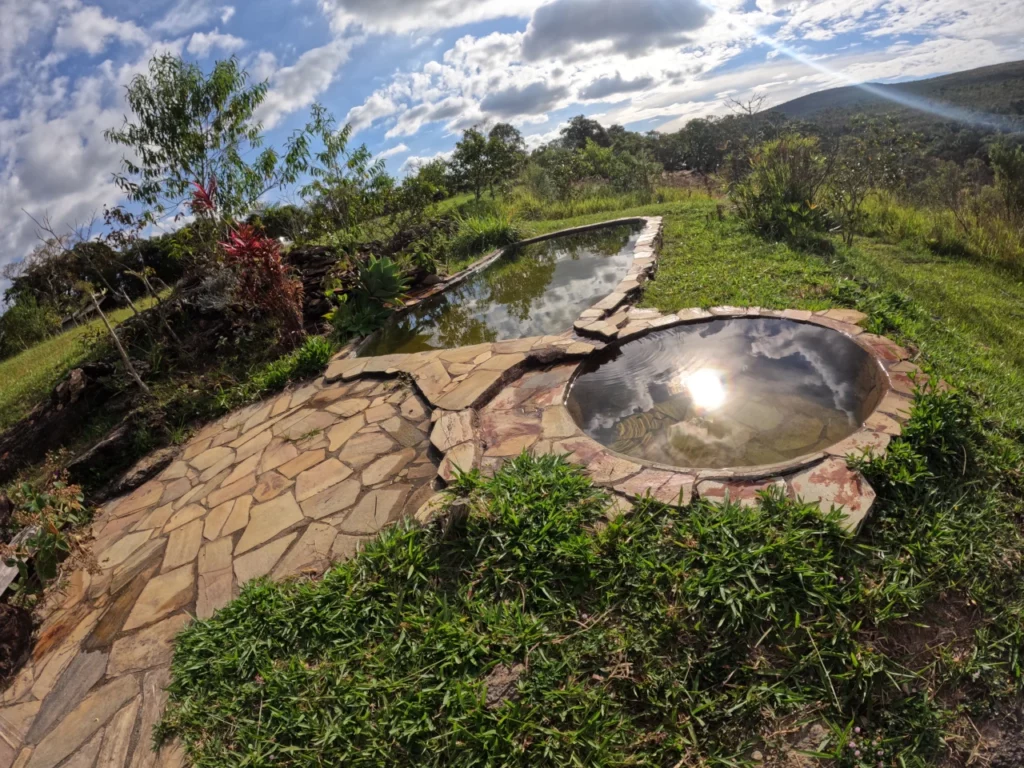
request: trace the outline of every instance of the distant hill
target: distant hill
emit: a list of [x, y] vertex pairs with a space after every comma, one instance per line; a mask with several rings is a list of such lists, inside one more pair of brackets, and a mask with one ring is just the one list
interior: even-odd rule
[[866, 88], [858, 86], [839, 87], [807, 95], [779, 105], [774, 109], [792, 119], [829, 123], [846, 121], [855, 114], [874, 116], [893, 114], [911, 123], [919, 129], [927, 129], [928, 124], [969, 123], [982, 130], [1024, 131], [1024, 61], [1016, 61], [920, 80], [895, 84], [868, 84]]

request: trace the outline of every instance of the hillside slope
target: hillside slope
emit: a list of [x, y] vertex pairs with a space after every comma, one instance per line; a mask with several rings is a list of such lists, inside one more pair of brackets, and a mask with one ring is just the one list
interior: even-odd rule
[[[1024, 61], [1015, 61], [916, 81], [894, 84], [869, 84], [867, 89], [857, 86], [839, 87], [807, 95], [779, 105], [774, 109], [793, 119], [835, 122], [847, 120], [851, 115], [859, 113], [870, 115], [892, 114], [915, 123], [974, 122], [981, 128], [1009, 130], [1024, 130]], [[938, 114], [925, 112], [927, 108], [935, 109]]]

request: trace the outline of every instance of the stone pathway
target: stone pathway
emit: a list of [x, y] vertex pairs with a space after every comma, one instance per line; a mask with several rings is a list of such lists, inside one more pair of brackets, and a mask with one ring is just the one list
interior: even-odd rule
[[[752, 503], [757, 491], [774, 485], [830, 511], [833, 504], [845, 508], [848, 526], [855, 531], [868, 513], [875, 495], [863, 477], [847, 467], [844, 454], [863, 448], [882, 452], [908, 415], [915, 371], [906, 351], [884, 338], [862, 333], [862, 314], [847, 310], [770, 312], [755, 308], [688, 309], [668, 316], [630, 306], [655, 270], [661, 219], [649, 218], [636, 246], [633, 265], [619, 289], [590, 309], [564, 334], [419, 353], [357, 359], [349, 350], [337, 356], [322, 379], [226, 417], [197, 434], [158, 477], [102, 509], [93, 526], [95, 566], [73, 573], [59, 607], [42, 625], [30, 660], [0, 698], [0, 768], [146, 768], [183, 765], [183, 750], [172, 744], [155, 754], [150, 747], [151, 733], [165, 704], [173, 637], [195, 617], [207, 618], [233, 598], [247, 581], [265, 575], [275, 579], [322, 572], [332, 563], [351, 557], [365, 540], [406, 514], [426, 523], [440, 507], [436, 491], [453, 478], [456, 467], [490, 472], [521, 452], [566, 454], [618, 497], [620, 510], [647, 492], [669, 504], [684, 506], [696, 497]], [[852, 338], [878, 360], [888, 385], [878, 407], [860, 431], [830, 449], [785, 465], [729, 470], [691, 470], [645, 464], [613, 452], [582, 433], [564, 404], [566, 387], [580, 362], [598, 349], [675, 325], [737, 316], [772, 316], [827, 326]]]
[[156, 479], [102, 509], [93, 526], [95, 570], [74, 572], [61, 605], [40, 628], [32, 657], [0, 700], [0, 767], [139, 768], [182, 765], [183, 752], [174, 745], [155, 754], [150, 747], [151, 731], [165, 704], [173, 637], [195, 617], [207, 618], [237, 595], [243, 583], [265, 574], [277, 578], [322, 572], [330, 563], [346, 559], [386, 524], [418, 509], [432, 494], [437, 468], [429, 453], [430, 408], [404, 381], [365, 379], [357, 382], [328, 384], [322, 380], [234, 414], [200, 432]]

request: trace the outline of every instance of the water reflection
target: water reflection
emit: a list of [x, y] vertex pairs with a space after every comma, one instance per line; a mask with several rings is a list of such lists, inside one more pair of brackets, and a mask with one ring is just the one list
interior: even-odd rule
[[573, 384], [566, 404], [585, 433], [615, 450], [641, 459], [678, 466], [716, 468], [776, 463], [822, 449], [854, 433], [881, 397], [881, 372], [872, 357], [845, 336], [825, 328], [776, 318], [717, 320], [658, 332], [591, 359]]
[[560, 333], [568, 330], [581, 312], [612, 292], [625, 275], [632, 260], [632, 249], [638, 236], [639, 226], [625, 225], [554, 239], [508, 252], [489, 267], [456, 286], [391, 319], [359, 354], [366, 356], [454, 347], [501, 340]]

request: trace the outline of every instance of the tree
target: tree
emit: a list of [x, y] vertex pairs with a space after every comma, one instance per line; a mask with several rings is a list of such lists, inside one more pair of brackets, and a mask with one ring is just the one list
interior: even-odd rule
[[457, 143], [451, 159], [451, 166], [460, 184], [465, 188], [474, 192], [476, 200], [480, 199], [483, 189], [489, 184], [488, 141], [478, 128], [474, 127], [464, 131], [462, 140]]
[[125, 118], [122, 128], [105, 131], [106, 140], [130, 150], [122, 157], [121, 170], [113, 179], [131, 202], [143, 205], [149, 218], [178, 208], [188, 200], [193, 183], [207, 184], [215, 178], [219, 213], [229, 217], [244, 215], [262, 194], [282, 184], [293, 183], [305, 169], [308, 158], [308, 137], [301, 132], [290, 139], [283, 159], [273, 147], [256, 153], [262, 143], [262, 125], [253, 118], [256, 108], [266, 99], [267, 82], [249, 85], [247, 74], [234, 58], [216, 62], [209, 74], [176, 56], [160, 55], [150, 61], [148, 73], [135, 76], [127, 88], [127, 100], [135, 121]]
[[336, 129], [334, 117], [318, 104], [313, 105], [310, 121], [305, 128], [304, 134], [317, 139], [322, 147], [308, 164], [311, 181], [301, 189], [300, 193], [310, 209], [314, 229], [349, 241], [359, 236], [362, 224], [383, 214], [394, 190], [394, 179], [387, 174], [382, 160], [374, 161], [366, 146], [362, 145], [351, 151], [347, 149], [352, 130], [349, 124]]
[[487, 144], [486, 157], [489, 169], [491, 193], [493, 198], [495, 183], [504, 184], [510, 183], [517, 177], [521, 170], [526, 158], [525, 142], [519, 130], [507, 123], [498, 123], [489, 131]]
[[588, 140], [592, 141], [601, 147], [611, 147], [611, 141], [606, 130], [596, 121], [581, 115], [571, 118], [568, 124], [560, 132], [562, 145], [568, 149], [584, 149]]

